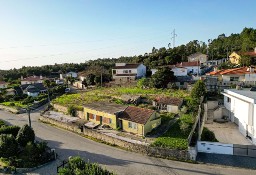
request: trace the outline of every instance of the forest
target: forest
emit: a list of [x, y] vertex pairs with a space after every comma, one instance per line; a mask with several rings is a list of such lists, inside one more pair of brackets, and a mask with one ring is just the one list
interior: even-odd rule
[[55, 73], [65, 73], [71, 71], [79, 72], [87, 70], [94, 66], [94, 67], [98, 67], [103, 68], [110, 73], [111, 68], [113, 67], [116, 62], [137, 63], [142, 63], [149, 68], [156, 68], [160, 66], [171, 64], [175, 64], [179, 62], [186, 61], [188, 56], [194, 53], [200, 52], [208, 55], [208, 59], [217, 59], [226, 58], [232, 51], [243, 52], [252, 51], [256, 46], [256, 29], [250, 28], [244, 28], [240, 34], [231, 34], [229, 37], [224, 34], [220, 34], [216, 39], [210, 39], [206, 42], [195, 40], [191, 41], [184, 45], [185, 44], [172, 48], [164, 48], [166, 47], [157, 48], [153, 47], [151, 51], [147, 53], [142, 54], [129, 57], [125, 56], [122, 56], [118, 58], [99, 58], [95, 60], [90, 60], [83, 63], [78, 64], [74, 63], [67, 63], [50, 65], [38, 66], [33, 66], [23, 67], [19, 69], [4, 70], [0, 70], [0, 80], [8, 81], [12, 81], [18, 79], [21, 75], [25, 77], [32, 75], [37, 75], [50, 76]]

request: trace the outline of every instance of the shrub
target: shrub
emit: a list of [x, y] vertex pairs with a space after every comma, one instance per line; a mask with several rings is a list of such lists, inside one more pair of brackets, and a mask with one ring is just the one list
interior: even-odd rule
[[1, 134], [3, 135], [0, 135], [0, 157], [8, 158], [12, 156], [15, 156], [17, 153], [18, 149], [18, 145], [14, 137], [12, 136], [14, 135], [7, 134], [9, 135], [5, 134]]
[[20, 127], [18, 126], [3, 126], [5, 127], [1, 127], [0, 130], [0, 135], [3, 134], [10, 134], [14, 136], [15, 137], [16, 137], [20, 129]]
[[69, 159], [68, 166], [59, 170], [59, 175], [78, 175], [76, 174], [83, 175], [113, 175], [113, 173], [108, 171], [105, 169], [101, 168], [98, 164], [94, 163], [85, 162], [84, 160], [79, 157], [72, 157]]
[[35, 134], [33, 129], [26, 124], [26, 125], [23, 126], [19, 131], [17, 135], [16, 139], [20, 146], [25, 147], [28, 142], [32, 142], [33, 143], [35, 139]]
[[201, 140], [203, 141], [218, 142], [218, 140], [216, 138], [214, 133], [207, 128], [205, 127], [204, 126], [203, 131], [201, 136]]
[[0, 121], [0, 127], [6, 126], [5, 122], [1, 120]]
[[68, 107], [68, 114], [74, 117], [78, 116], [77, 115], [77, 110], [75, 106], [72, 105]]

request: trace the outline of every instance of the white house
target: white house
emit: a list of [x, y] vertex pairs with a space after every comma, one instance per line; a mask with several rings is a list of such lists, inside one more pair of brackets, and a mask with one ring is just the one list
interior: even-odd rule
[[[187, 72], [187, 74], [186, 75], [191, 73], [192, 74], [199, 74], [197, 73], [201, 74], [201, 71], [200, 66], [201, 66], [200, 62], [196, 61], [194, 62], [185, 62], [177, 63], [175, 66], [176, 68], [180, 68], [176, 71], [180, 72], [184, 72], [183, 73], [185, 77], [185, 72]], [[186, 69], [188, 70], [184, 70], [184, 68]]]
[[234, 89], [225, 89], [223, 93], [224, 97], [224, 104], [225, 108], [229, 111], [229, 117], [231, 121], [238, 125], [238, 129], [242, 134], [243, 135], [251, 140], [253, 144], [256, 144], [256, 93], [255, 88], [250, 89], [244, 89], [240, 90]]
[[188, 56], [188, 62], [200, 62], [202, 65], [202, 63], [205, 64], [207, 62], [208, 58], [209, 57], [205, 54], [200, 53], [196, 53], [194, 54], [190, 54], [192, 55]]
[[69, 72], [65, 74], [60, 74], [60, 79], [63, 79], [67, 77], [77, 78], [78, 76], [79, 75], [75, 72], [71, 72], [73, 71]]
[[174, 76], [187, 76], [188, 72], [188, 69], [184, 67], [173, 67], [172, 70], [174, 72]]
[[142, 64], [134, 64], [120, 63], [116, 63], [115, 67], [112, 70], [112, 78], [117, 82], [128, 82], [132, 80], [138, 79], [146, 76], [146, 66], [145, 66]]
[[3, 81], [0, 81], [0, 89], [3, 89], [8, 87], [8, 83]]
[[21, 76], [21, 85], [28, 84], [43, 83], [43, 81], [47, 78], [45, 78], [41, 76], [37, 76], [33, 75], [35, 76], [31, 76], [29, 77], [23, 78], [23, 76]]

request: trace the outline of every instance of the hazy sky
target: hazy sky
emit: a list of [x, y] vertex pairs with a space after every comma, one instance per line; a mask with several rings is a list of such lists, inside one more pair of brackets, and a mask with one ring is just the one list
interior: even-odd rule
[[245, 27], [252, 27], [256, 28], [255, 0], [0, 0], [0, 69], [8, 69], [16, 67], [59, 63], [70, 62], [80, 63], [90, 59], [137, 55], [143, 54], [151, 51], [152, 47], [166, 47], [171, 41], [171, 32], [175, 28], [178, 36], [176, 39], [176, 45], [185, 44], [189, 41], [196, 39], [206, 41], [210, 38], [214, 38], [223, 33], [229, 35], [232, 33], [239, 33]]

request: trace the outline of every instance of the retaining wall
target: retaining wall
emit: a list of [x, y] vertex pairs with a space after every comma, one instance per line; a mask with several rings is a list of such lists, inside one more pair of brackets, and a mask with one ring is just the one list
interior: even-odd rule
[[40, 117], [40, 120], [44, 122], [53, 124], [59, 127], [81, 134], [103, 141], [109, 144], [118, 146], [124, 148], [133, 152], [144, 154], [151, 156], [163, 158], [167, 158], [181, 160], [190, 160], [190, 156], [188, 151], [186, 150], [169, 149], [165, 148], [157, 147], [151, 147], [149, 146], [132, 143], [112, 137], [101, 133], [91, 129], [83, 128], [83, 131], [77, 126], [70, 124], [62, 123], [46, 117]]
[[[68, 114], [68, 107], [63, 106], [58, 104], [53, 104], [54, 109], [55, 109], [59, 112], [61, 112], [65, 114]], [[82, 119], [84, 119], [84, 112], [82, 111], [77, 111], [77, 117], [78, 117]]]

